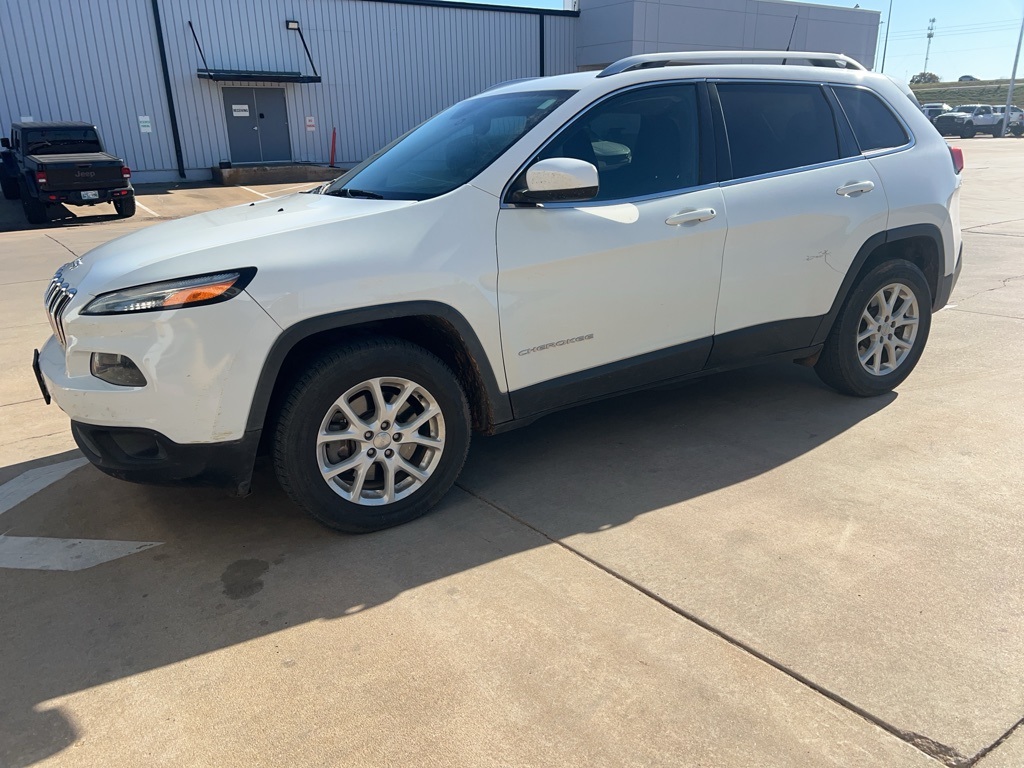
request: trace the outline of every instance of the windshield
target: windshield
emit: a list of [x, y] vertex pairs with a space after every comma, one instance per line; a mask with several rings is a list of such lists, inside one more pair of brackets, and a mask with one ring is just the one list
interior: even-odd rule
[[397, 140], [334, 182], [324, 193], [335, 196], [403, 200], [421, 200], [445, 194], [468, 182], [488, 166], [526, 133], [572, 95], [573, 91], [536, 91], [484, 96], [464, 101], [437, 115]]
[[973, 112], [977, 105], [961, 105], [954, 108], [954, 112]]
[[90, 153], [102, 151], [98, 135], [93, 128], [53, 128], [49, 129], [37, 129], [26, 131], [24, 135], [25, 154], [32, 155], [48, 155], [72, 153]]

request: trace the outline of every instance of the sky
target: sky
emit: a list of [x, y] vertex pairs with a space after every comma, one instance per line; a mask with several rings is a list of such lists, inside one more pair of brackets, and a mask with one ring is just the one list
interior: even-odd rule
[[[926, 35], [930, 19], [935, 18], [935, 31], [928, 60], [928, 70], [940, 76], [945, 81], [955, 80], [962, 75], [969, 74], [982, 79], [1009, 78], [1024, 10], [1024, 0], [891, 0], [892, 9], [891, 26], [885, 60], [885, 73], [907, 80], [924, 69], [927, 42]], [[890, 0], [803, 0], [818, 4], [847, 7], [859, 7], [881, 11], [881, 25], [875, 70], [881, 69], [883, 50]], [[555, 8], [563, 8], [562, 0], [489, 0], [498, 3]], [[1024, 54], [1018, 68], [1018, 78], [1024, 79]]]
[[[927, 68], [946, 82], [968, 74], [983, 79], [1009, 78], [1024, 10], [1024, 0], [891, 0], [892, 8], [891, 26], [885, 60], [885, 73], [907, 80], [924, 69], [927, 44], [926, 35], [930, 19], [935, 18], [935, 26]], [[890, 0], [830, 0], [825, 4], [849, 7], [856, 5], [881, 12], [882, 23], [875, 69], [880, 69]], [[1024, 60], [1017, 67], [1017, 79], [1024, 79]]]

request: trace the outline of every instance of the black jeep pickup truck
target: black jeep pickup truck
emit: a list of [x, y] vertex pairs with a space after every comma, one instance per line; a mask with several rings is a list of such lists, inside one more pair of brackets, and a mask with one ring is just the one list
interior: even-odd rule
[[6, 199], [20, 199], [28, 221], [34, 225], [48, 221], [47, 207], [51, 205], [91, 205], [112, 202], [118, 216], [124, 219], [135, 214], [136, 206], [129, 169], [121, 158], [106, 153], [96, 126], [83, 122], [13, 123], [9, 137], [0, 139], [0, 187]]

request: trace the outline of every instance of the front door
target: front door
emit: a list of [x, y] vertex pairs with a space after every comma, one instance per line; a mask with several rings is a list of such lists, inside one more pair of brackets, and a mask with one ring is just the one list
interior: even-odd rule
[[700, 154], [697, 88], [693, 83], [636, 88], [601, 102], [564, 128], [536, 158], [569, 157], [588, 161], [598, 167], [600, 190], [594, 201], [501, 208], [497, 227], [500, 327], [508, 384], [517, 416], [523, 416], [702, 369], [710, 350], [726, 229], [721, 190], [700, 187]]
[[256, 88], [224, 87], [223, 95], [232, 163], [285, 162], [291, 160], [290, 142], [284, 88]]

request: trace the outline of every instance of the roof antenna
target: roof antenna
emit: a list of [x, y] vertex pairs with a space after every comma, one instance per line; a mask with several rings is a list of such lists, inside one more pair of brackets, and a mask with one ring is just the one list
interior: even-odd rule
[[[798, 10], [795, 16], [793, 25], [790, 36], [789, 41], [785, 50], [790, 52], [795, 32], [796, 26], [799, 19], [799, 13]], [[786, 65], [787, 59], [783, 57], [782, 65]]]

